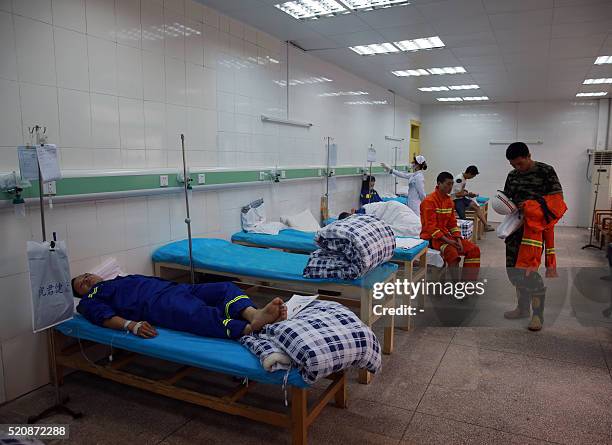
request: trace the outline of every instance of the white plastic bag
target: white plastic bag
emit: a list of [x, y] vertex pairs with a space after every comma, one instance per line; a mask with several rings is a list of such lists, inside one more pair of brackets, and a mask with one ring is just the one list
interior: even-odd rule
[[497, 235], [500, 239], [505, 239], [512, 234], [518, 230], [523, 224], [523, 219], [521, 214], [518, 210], [512, 213], [505, 216], [501, 224], [497, 227], [496, 231]]
[[71, 318], [73, 314], [73, 298], [71, 284], [71, 276], [65, 242], [61, 241], [55, 243], [55, 247], [51, 250], [49, 242], [41, 242], [28, 241], [27, 249], [31, 287], [33, 332], [38, 332], [56, 325]]
[[266, 219], [264, 202], [262, 198], [261, 198], [248, 204], [241, 209], [241, 219], [242, 229], [247, 232], [250, 232], [258, 226], [264, 223]]
[[111, 257], [106, 260], [95, 268], [90, 271], [90, 273], [100, 276], [104, 281], [113, 279], [119, 276], [125, 275], [121, 268], [114, 257]]

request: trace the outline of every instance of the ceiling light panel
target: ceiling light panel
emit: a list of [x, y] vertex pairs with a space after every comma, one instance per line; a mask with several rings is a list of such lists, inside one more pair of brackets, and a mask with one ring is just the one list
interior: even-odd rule
[[295, 0], [274, 5], [275, 7], [297, 19], [315, 19], [321, 17], [326, 17], [341, 14], [349, 13], [350, 11], [340, 3], [334, 0]]
[[590, 78], [592, 79], [587, 79], [582, 83], [585, 84], [608, 84], [612, 83], [612, 78]]
[[412, 51], [427, 50], [437, 48], [441, 48], [445, 46], [444, 42], [437, 36], [433, 36], [435, 37], [421, 38], [394, 42], [395, 45], [403, 51]]
[[584, 93], [585, 92], [581, 93], [577, 93], [576, 96], [577, 97], [602, 97], [607, 95], [609, 93], [605, 92], [588, 92]]
[[341, 91], [337, 92], [330, 92], [324, 93], [317, 95], [320, 97], [328, 97], [347, 96], [355, 96], [366, 95], [370, 94], [368, 92], [360, 91]]
[[380, 44], [361, 45], [352, 47], [348, 47], [355, 52], [360, 55], [388, 54], [392, 53], [396, 53], [400, 51], [397, 47], [390, 43], [378, 43]]
[[438, 101], [443, 102], [459, 102], [463, 101], [461, 97], [443, 97], [441, 98], [437, 98]]
[[594, 64], [598, 65], [605, 64], [611, 64], [612, 62], [612, 56], [599, 56], [594, 63]]
[[462, 74], [467, 73], [464, 67], [457, 67], [430, 68], [426, 69], [406, 70], [392, 71], [392, 75], [393, 74], [399, 77], [412, 76], [420, 76], [432, 74], [436, 75], [455, 74]]
[[395, 6], [400, 6], [409, 5], [411, 2], [404, 0], [340, 0], [341, 3], [345, 5], [352, 10], [371, 10], [376, 9], [387, 8]]
[[441, 86], [439, 87], [425, 87], [417, 88], [421, 91], [426, 92], [448, 91], [449, 91], [449, 88], [445, 86]]
[[448, 88], [451, 90], [472, 90], [481, 88], [479, 86], [479, 85], [472, 84], [470, 85], [457, 85], [449, 86]]
[[490, 97], [486, 96], [476, 96], [474, 97], [463, 97], [463, 100], [466, 101], [488, 101]]

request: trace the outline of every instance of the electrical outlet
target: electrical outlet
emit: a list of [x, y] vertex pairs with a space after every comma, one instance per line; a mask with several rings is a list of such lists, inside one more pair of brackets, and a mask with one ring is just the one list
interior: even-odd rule
[[200, 174], [198, 174], [198, 184], [205, 184], [206, 180], [206, 175], [202, 173]]
[[259, 178], [260, 181], [265, 181], [266, 179], [266, 172], [262, 171], [260, 171]]
[[334, 169], [330, 169], [330, 176], [335, 176], [336, 170]]
[[168, 187], [169, 183], [168, 175], [160, 175], [160, 187]]
[[361, 168], [356, 168], [356, 172], [357, 174], [361, 173]]
[[318, 176], [322, 176], [323, 175], [322, 170], [323, 169], [318, 169]]
[[46, 195], [56, 195], [56, 183], [55, 181], [51, 181], [43, 184], [43, 193]]
[[285, 170], [281, 170], [281, 178], [284, 179], [286, 178], [286, 172]]

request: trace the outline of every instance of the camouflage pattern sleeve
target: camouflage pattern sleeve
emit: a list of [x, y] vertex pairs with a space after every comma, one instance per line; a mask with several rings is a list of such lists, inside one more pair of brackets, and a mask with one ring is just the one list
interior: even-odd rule
[[547, 173], [548, 185], [546, 193], [547, 194], [563, 193], [562, 187], [559, 180], [555, 170], [552, 166], [548, 165], [548, 171]]

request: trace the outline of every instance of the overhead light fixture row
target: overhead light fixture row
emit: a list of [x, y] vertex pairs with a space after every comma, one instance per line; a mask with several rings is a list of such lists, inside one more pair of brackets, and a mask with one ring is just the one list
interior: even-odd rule
[[608, 84], [612, 83], [612, 78], [590, 78], [592, 79], [587, 79], [582, 83], [585, 84]]
[[452, 102], [473, 101], [485, 101], [489, 100], [489, 96], [477, 96], [473, 97], [445, 97], [437, 98], [438, 101], [443, 102]]
[[462, 74], [467, 73], [464, 67], [459, 66], [457, 67], [429, 68], [427, 69], [418, 69], [404, 70], [392, 71], [392, 75], [393, 74], [399, 77], [414, 76], [421, 76], [433, 74], [435, 75], [456, 74]]
[[348, 48], [360, 55], [390, 54], [402, 51], [407, 52], [411, 52], [423, 50], [428, 50], [437, 48], [441, 48], [445, 46], [444, 42], [437, 36], [421, 38], [410, 40], [398, 41], [390, 43], [390, 42], [377, 43], [365, 45], [355, 45]]
[[411, 2], [404, 0], [293, 0], [273, 5], [278, 9], [297, 19], [304, 20], [315, 20], [321, 18], [351, 13], [357, 11], [368, 11], [376, 9], [387, 8], [395, 6], [402, 6], [409, 5]]
[[599, 56], [594, 63], [594, 64], [598, 65], [605, 64], [612, 64], [612, 56]]
[[317, 96], [322, 97], [328, 97], [347, 96], [355, 96], [366, 95], [370, 94], [368, 92], [360, 91], [341, 91], [337, 92], [332, 92], [322, 93]]
[[427, 87], [423, 87], [417, 89], [424, 92], [450, 91], [448, 90], [470, 90], [477, 89], [481, 88], [477, 85], [474, 84], [470, 85], [455, 85], [449, 86]]
[[576, 97], [602, 97], [607, 95], [609, 93], [605, 92], [584, 92], [580, 93], [578, 93], [577, 92]]

